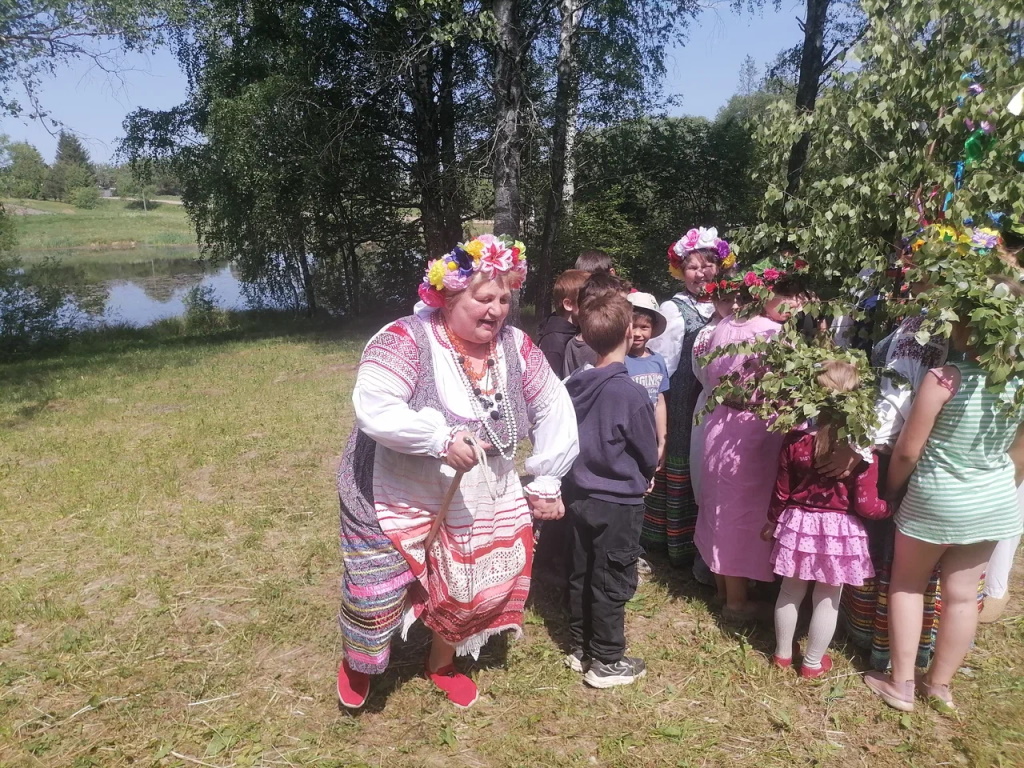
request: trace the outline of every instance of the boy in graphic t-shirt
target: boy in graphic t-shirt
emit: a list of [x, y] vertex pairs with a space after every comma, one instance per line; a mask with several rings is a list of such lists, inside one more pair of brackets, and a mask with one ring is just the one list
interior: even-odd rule
[[669, 390], [669, 376], [665, 359], [661, 354], [649, 351], [646, 346], [649, 340], [662, 334], [666, 328], [667, 320], [661, 312], [654, 296], [648, 293], [635, 292], [626, 296], [633, 306], [632, 339], [625, 361], [626, 368], [631, 378], [646, 390], [655, 409], [658, 444], [659, 468], [663, 460], [667, 429], [667, 407], [664, 393]]

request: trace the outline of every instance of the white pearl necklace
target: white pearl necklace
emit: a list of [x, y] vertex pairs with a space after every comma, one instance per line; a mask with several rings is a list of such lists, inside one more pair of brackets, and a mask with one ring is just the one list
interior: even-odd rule
[[[502, 379], [497, 370], [497, 351], [501, 344], [495, 345], [495, 366], [488, 369], [487, 376], [492, 379], [495, 392], [494, 410], [488, 414], [474, 391], [474, 386], [458, 360], [458, 355], [443, 324], [441, 328], [453, 357], [458, 375], [467, 392], [474, 414], [481, 424], [491, 443], [501, 456], [507, 460], [514, 460], [518, 444], [517, 436], [518, 432], [514, 411], [506, 391], [502, 385]], [[503, 415], [508, 431], [507, 441], [503, 441], [492, 422], [498, 422]], [[500, 414], [499, 418], [492, 417], [495, 413]]]

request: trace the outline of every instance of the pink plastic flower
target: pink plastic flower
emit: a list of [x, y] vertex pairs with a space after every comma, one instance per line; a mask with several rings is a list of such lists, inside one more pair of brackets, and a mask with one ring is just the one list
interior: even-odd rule
[[471, 280], [472, 273], [468, 276], [464, 275], [458, 270], [447, 273], [443, 279], [444, 287], [451, 291], [456, 292], [463, 290], [468, 287]]
[[418, 294], [421, 300], [428, 306], [435, 308], [441, 308], [446, 304], [442, 293], [434, 289], [429, 283], [421, 282], [418, 288]]
[[768, 281], [774, 281], [781, 277], [782, 273], [778, 270], [774, 268], [769, 268], [763, 271], [763, 275], [764, 279]]
[[762, 285], [762, 283], [760, 279], [755, 272], [751, 271], [745, 274], [743, 279], [744, 283], [747, 287], [752, 287]]
[[496, 246], [487, 246], [481, 258], [480, 270], [489, 278], [493, 278], [496, 273], [501, 273], [510, 271], [513, 266], [513, 261], [511, 249], [504, 248], [500, 243]]

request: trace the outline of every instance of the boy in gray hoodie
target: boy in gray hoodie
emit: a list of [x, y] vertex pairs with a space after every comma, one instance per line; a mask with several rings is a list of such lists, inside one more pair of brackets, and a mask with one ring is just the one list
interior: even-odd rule
[[566, 383], [577, 413], [581, 451], [569, 475], [574, 499], [567, 512], [572, 531], [572, 565], [569, 585], [570, 629], [574, 648], [564, 661], [574, 670], [585, 673], [584, 681], [592, 687], [605, 688], [632, 683], [647, 672], [643, 660], [625, 656], [625, 605], [637, 588], [637, 560], [643, 551], [639, 543], [644, 511], [643, 497], [659, 461], [654, 409], [646, 391], [631, 378], [623, 362], [631, 341], [632, 305], [622, 295], [612, 294], [588, 299], [581, 308], [580, 321], [584, 340], [596, 354], [596, 367], [576, 372]]

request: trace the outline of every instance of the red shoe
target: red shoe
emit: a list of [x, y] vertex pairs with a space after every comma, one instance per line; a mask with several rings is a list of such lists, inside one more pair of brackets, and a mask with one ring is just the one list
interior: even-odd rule
[[368, 695], [369, 687], [369, 675], [352, 669], [344, 659], [338, 670], [337, 685], [337, 692], [340, 703], [346, 708], [357, 709], [364, 705]]
[[431, 672], [429, 668], [424, 670], [425, 676], [446, 694], [447, 698], [456, 706], [460, 708], [467, 708], [473, 705], [478, 697], [478, 689], [469, 677], [457, 671], [453, 663]]
[[800, 654], [799, 644], [795, 640], [792, 647], [791, 657], [787, 658], [781, 657], [777, 655], [773, 655], [772, 659], [774, 666], [780, 669], [787, 669], [791, 667], [794, 661]]
[[815, 679], [824, 675], [832, 669], [833, 663], [830, 655], [826, 654], [822, 656], [820, 666], [816, 668], [810, 668], [805, 665], [801, 666], [800, 677], [807, 679]]

